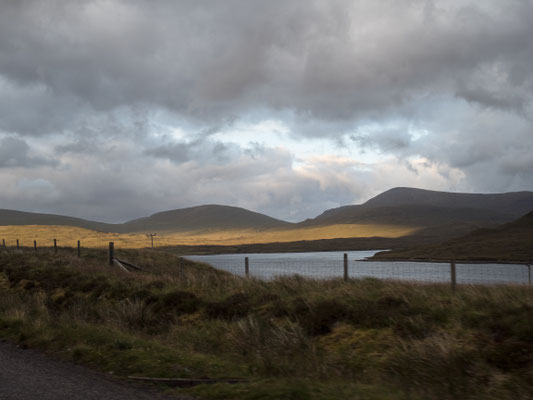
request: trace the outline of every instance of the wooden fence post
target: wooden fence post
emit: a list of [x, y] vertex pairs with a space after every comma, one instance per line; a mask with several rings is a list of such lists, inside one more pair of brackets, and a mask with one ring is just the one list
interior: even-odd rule
[[451, 281], [451, 287], [454, 292], [456, 289], [456, 268], [455, 259], [452, 259], [450, 262]]
[[4, 238], [3, 240], [3, 246], [5, 250], [6, 248], [6, 243]]
[[57, 252], [57, 241], [58, 240], [54, 239], [54, 250], [56, 254]]
[[245, 273], [246, 277], [249, 277], [249, 258], [247, 257], [245, 257]]
[[344, 281], [348, 281], [348, 254], [346, 253], [344, 253]]
[[113, 266], [114, 260], [114, 242], [109, 242], [109, 265], [112, 266]]
[[531, 286], [531, 260], [527, 266], [528, 268], [528, 285]]
[[34, 242], [34, 250], [37, 251], [37, 243], [35, 239]]
[[20, 248], [19, 243], [19, 239], [16, 239], [16, 246], [18, 250]]
[[79, 239], [77, 242], [77, 255], [79, 259], [81, 256], [81, 244]]

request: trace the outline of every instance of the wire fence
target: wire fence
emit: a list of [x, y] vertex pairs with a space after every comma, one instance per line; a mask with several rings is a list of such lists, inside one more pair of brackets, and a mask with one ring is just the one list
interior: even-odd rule
[[[37, 243], [37, 240], [29, 241], [23, 244], [19, 239], [14, 239], [12, 243], [7, 243], [5, 237], [0, 245], [0, 249], [7, 251], [8, 250], [15, 250], [20, 251], [33, 249], [35, 252], [39, 249], [48, 249], [52, 248], [56, 253], [58, 250], [58, 240], [54, 239], [48, 243], [43, 246], [42, 242]], [[81, 241], [77, 239], [77, 248], [78, 256], [80, 256], [81, 248]], [[68, 246], [69, 249], [73, 246]]]
[[274, 255], [268, 254], [198, 256], [186, 256], [190, 260], [205, 262], [216, 268], [241, 276], [248, 276], [266, 280], [271, 280], [281, 276], [299, 275], [318, 279], [351, 278], [370, 278], [401, 280], [419, 282], [436, 282], [456, 284], [520, 284], [531, 285], [531, 265], [526, 263], [454, 262], [384, 261], [373, 261], [354, 258], [359, 254], [340, 253], [334, 252], [324, 257], [324, 253], [303, 253], [287, 255], [279, 254]]
[[[47, 251], [51, 250], [57, 254], [59, 249], [76, 249], [78, 259], [82, 257], [82, 248], [81, 241], [77, 240], [76, 247], [67, 246], [59, 247], [57, 238], [52, 240], [54, 241], [49, 243], [51, 246], [42, 245], [41, 241], [38, 246], [37, 240], [33, 240], [33, 246], [23, 245], [19, 239], [15, 239], [14, 243], [9, 246], [5, 239], [2, 239], [2, 242], [0, 246], [0, 250], [6, 251], [25, 252], [29, 251], [37, 253], [40, 251]], [[109, 242], [108, 245], [109, 246], [108, 257], [109, 265], [114, 265], [118, 260], [120, 265], [120, 260], [115, 258], [115, 249], [114, 242]], [[134, 265], [132, 266], [138, 269], [143, 269]], [[131, 264], [125, 263], [129, 265]]]
[[353, 263], [354, 276], [382, 278], [428, 282], [447, 282], [459, 284], [531, 284], [531, 268], [529, 264], [516, 264], [476, 262], [468, 263], [455, 262], [455, 280], [453, 277], [452, 262], [385, 261], [362, 261]]
[[[376, 261], [364, 259], [376, 253], [374, 251], [356, 251], [347, 253], [335, 252], [288, 253], [264, 254], [231, 254], [200, 256], [187, 256], [190, 260], [205, 262], [218, 269], [242, 276], [249, 276], [270, 281], [276, 277], [298, 275], [317, 279], [354, 278], [371, 278], [400, 280], [418, 282], [450, 282], [453, 288], [458, 284], [520, 284], [531, 285], [531, 263], [497, 263], [484, 261], [474, 262], [449, 262], [393, 261]], [[113, 265], [118, 261], [114, 255], [114, 243], [109, 241], [109, 264]], [[30, 249], [37, 251], [37, 242], [33, 241], [33, 247], [22, 247], [18, 239], [11, 248], [19, 250]], [[77, 240], [77, 256], [81, 256], [81, 242]], [[52, 249], [57, 252], [59, 247], [55, 238]], [[1, 247], [7, 251], [8, 247], [3, 239]]]

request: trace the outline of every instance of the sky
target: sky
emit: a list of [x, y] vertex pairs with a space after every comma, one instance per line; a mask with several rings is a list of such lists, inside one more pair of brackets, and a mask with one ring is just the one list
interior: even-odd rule
[[533, 0], [222, 0], [75, 0], [0, 0], [0, 208], [63, 214], [110, 222], [120, 222], [166, 210], [205, 204], [224, 204], [242, 207], [293, 222], [311, 218], [330, 208], [360, 203], [392, 187], [405, 186], [435, 190], [486, 193], [533, 190]]

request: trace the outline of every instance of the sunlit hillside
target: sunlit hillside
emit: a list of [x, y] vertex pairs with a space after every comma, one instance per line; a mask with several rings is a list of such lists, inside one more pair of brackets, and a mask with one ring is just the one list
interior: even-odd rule
[[[325, 239], [360, 237], [379, 237], [394, 238], [411, 234], [417, 231], [417, 227], [386, 225], [352, 224], [340, 224], [336, 225], [291, 229], [262, 230], [264, 231], [251, 230], [198, 231], [160, 234], [154, 238], [154, 246], [189, 245], [229, 245], [259, 243], [284, 242]], [[144, 234], [124, 234], [99, 232], [75, 227], [28, 225], [26, 226], [0, 226], [0, 238], [5, 239], [8, 246], [14, 246], [18, 238], [21, 246], [33, 246], [33, 240], [37, 241], [38, 246], [53, 246], [53, 239], [57, 239], [59, 246], [77, 246], [77, 240], [81, 241], [83, 247], [104, 247], [112, 240], [118, 248], [140, 248], [150, 246], [150, 239]]]

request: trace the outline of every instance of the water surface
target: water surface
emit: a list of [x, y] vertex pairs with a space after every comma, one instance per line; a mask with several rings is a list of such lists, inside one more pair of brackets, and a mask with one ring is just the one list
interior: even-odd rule
[[[263, 279], [272, 279], [279, 276], [296, 274], [316, 278], [338, 278], [343, 277], [344, 270], [343, 263], [343, 254], [348, 253], [348, 272], [350, 277], [369, 277], [426, 282], [449, 282], [451, 274], [449, 263], [383, 261], [360, 261], [382, 250], [369, 250], [367, 251], [283, 253], [260, 254], [256, 253], [246, 254], [198, 255], [186, 256], [189, 260], [204, 262], [209, 264], [216, 268], [240, 275], [245, 276], [245, 257], [249, 257], [249, 270], [251, 276]], [[457, 283], [474, 284], [509, 283], [528, 284], [530, 271], [526, 265], [508, 264], [466, 264], [456, 263]]]

